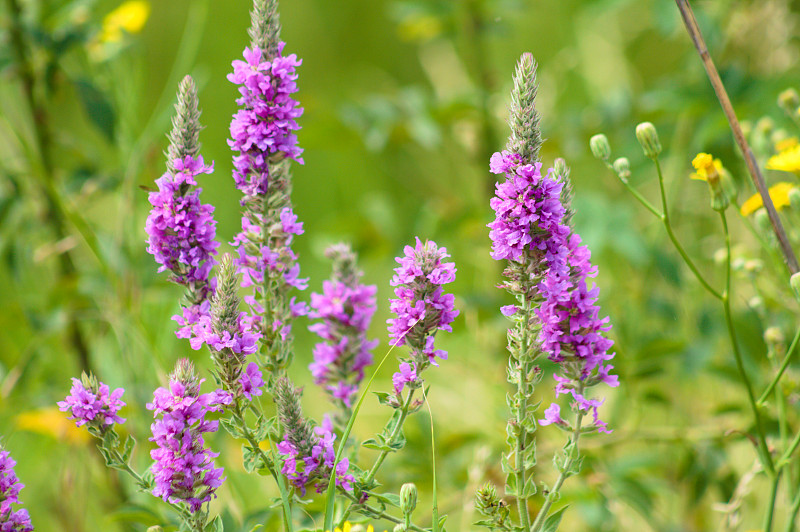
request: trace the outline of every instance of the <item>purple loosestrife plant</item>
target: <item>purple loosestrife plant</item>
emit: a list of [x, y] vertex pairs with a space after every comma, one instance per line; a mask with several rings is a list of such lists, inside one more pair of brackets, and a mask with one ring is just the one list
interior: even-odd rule
[[167, 153], [167, 172], [155, 182], [159, 190], [150, 193], [149, 198], [152, 208], [145, 227], [148, 237], [148, 252], [152, 254], [159, 265], [159, 272], [168, 270], [172, 272], [170, 280], [185, 287], [186, 302], [181, 314], [174, 317], [179, 326], [176, 334], [183, 339], [193, 336], [193, 328], [208, 311], [208, 297], [214, 292], [215, 280], [209, 278], [219, 243], [215, 240], [216, 232], [216, 222], [213, 217], [214, 206], [201, 204], [199, 196], [202, 189], [197, 188], [196, 176], [213, 172], [213, 165], [206, 165], [200, 155], [198, 138], [200, 129], [197, 93], [194, 82], [190, 76], [186, 76], [179, 86], [176, 110]]
[[[506, 494], [516, 497], [519, 523], [522, 530], [540, 531], [565, 479], [578, 472], [580, 461], [578, 442], [581, 433], [593, 430], [609, 431], [597, 413], [601, 400], [587, 398], [584, 391], [601, 382], [617, 386], [617, 378], [608, 374], [613, 367], [605, 363], [614, 356], [607, 351], [613, 343], [604, 336], [610, 327], [607, 318], [600, 318], [596, 303], [598, 290], [587, 285], [587, 278], [597, 274], [589, 259], [590, 253], [569, 225], [571, 217], [569, 171], [562, 159], [543, 176], [537, 159], [541, 144], [535, 100], [536, 93], [535, 62], [530, 54], [524, 54], [517, 65], [509, 117], [511, 132], [506, 151], [493, 154], [489, 168], [494, 174], [505, 174], [505, 181], [498, 183], [491, 204], [496, 219], [489, 224], [493, 259], [506, 261], [504, 288], [516, 297], [517, 305], [505, 305], [500, 311], [515, 323], [508, 332], [509, 380], [517, 389], [508, 401], [512, 415], [507, 428], [507, 439], [512, 451], [503, 457], [502, 464], [506, 476]], [[560, 474], [555, 486], [547, 490], [546, 500], [532, 523], [527, 502], [537, 491], [531, 468], [536, 463], [535, 451], [534, 386], [543, 377], [536, 360], [543, 354], [559, 365], [561, 375], [556, 375], [556, 395], [570, 394], [576, 418], [574, 425], [564, 419], [559, 404], [549, 406], [539, 424], [558, 426], [572, 433], [562, 458], [555, 461]], [[496, 492], [488, 485], [478, 492], [478, 508], [486, 518], [479, 524], [494, 529], [511, 530], [507, 513], [488, 503]], [[594, 425], [582, 426], [583, 417], [592, 413]]]
[[[293, 386], [287, 378], [281, 377], [276, 381], [275, 398], [280, 424], [284, 434], [282, 441], [278, 445], [278, 451], [283, 461], [282, 472], [295, 488], [305, 495], [307, 485], [315, 484], [319, 494], [325, 490], [334, 465], [335, 453], [334, 445], [336, 437], [330, 419], [326, 417], [321, 427], [314, 427], [310, 420], [304, 418], [300, 404], [301, 390]], [[345, 458], [336, 463], [336, 485], [346, 490], [352, 489], [353, 476], [348, 473], [349, 460]]]
[[300, 278], [296, 255], [291, 246], [295, 235], [302, 234], [303, 229], [292, 209], [290, 164], [292, 160], [303, 163], [295, 132], [299, 127], [296, 121], [304, 111], [292, 96], [297, 90], [295, 68], [301, 64], [295, 54], [283, 55], [285, 44], [279, 41], [280, 28], [276, 0], [256, 0], [251, 16], [251, 46], [244, 51], [244, 60], [233, 61], [233, 71], [227, 78], [239, 87], [238, 110], [231, 121], [229, 146], [237, 153], [234, 157], [234, 180], [243, 197], [242, 231], [236, 235], [232, 244], [238, 251], [237, 267], [242, 277], [241, 286], [252, 290], [245, 300], [260, 319], [257, 323], [262, 335], [262, 364], [275, 376], [291, 363], [291, 323], [294, 318], [307, 312], [307, 307], [288, 295], [293, 287], [303, 291], [307, 286], [307, 279]]
[[19, 482], [14, 469], [16, 462], [10, 457], [9, 452], [0, 448], [0, 532], [29, 532], [34, 530], [27, 509], [21, 509], [13, 510], [12, 505], [20, 505], [19, 492], [25, 486]]
[[191, 515], [188, 523], [193, 530], [203, 530], [207, 521], [208, 511], [202, 507], [211, 499], [224, 480], [222, 468], [216, 467], [214, 460], [218, 455], [206, 447], [203, 434], [217, 431], [218, 422], [206, 419], [207, 413], [221, 410], [232, 401], [231, 395], [222, 390], [201, 394], [200, 389], [203, 380], [199, 380], [190, 361], [183, 359], [177, 363], [174, 373], [170, 376], [168, 388], [159, 388], [155, 391], [153, 402], [147, 405], [157, 419], [151, 426], [152, 435], [151, 439], [158, 447], [152, 451], [154, 482], [153, 495], [174, 504], [184, 504]]
[[321, 385], [341, 411], [340, 421], [346, 422], [360, 383], [364, 376], [364, 369], [373, 362], [372, 351], [378, 344], [378, 340], [368, 340], [366, 335], [371, 319], [377, 308], [375, 296], [378, 287], [363, 285], [359, 281], [363, 273], [357, 267], [357, 257], [348, 244], [337, 244], [328, 248], [324, 254], [333, 261], [333, 272], [331, 280], [323, 282], [323, 293], [312, 293], [310, 318], [321, 320], [308, 328], [324, 340], [314, 346], [314, 361], [309, 367], [316, 384]]

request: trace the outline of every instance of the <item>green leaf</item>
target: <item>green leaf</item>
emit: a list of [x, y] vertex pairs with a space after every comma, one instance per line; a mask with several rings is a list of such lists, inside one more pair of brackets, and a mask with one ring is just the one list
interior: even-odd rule
[[546, 519], [541, 532], [556, 532], [559, 526], [564, 513], [568, 506], [565, 506], [555, 512]]
[[110, 142], [114, 142], [115, 124], [116, 118], [114, 110], [107, 98], [90, 80], [81, 78], [75, 81], [74, 84], [82, 105], [90, 120], [107, 138]]

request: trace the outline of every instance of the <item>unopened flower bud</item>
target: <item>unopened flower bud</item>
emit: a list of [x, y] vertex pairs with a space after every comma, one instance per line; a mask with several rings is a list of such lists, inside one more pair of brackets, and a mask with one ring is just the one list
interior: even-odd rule
[[647, 158], [656, 159], [662, 150], [659, 138], [655, 126], [649, 122], [643, 122], [636, 126], [636, 137], [642, 148]]
[[406, 483], [401, 487], [400, 494], [400, 508], [404, 515], [411, 514], [414, 510], [416, 506], [418, 493], [417, 488], [414, 483]]
[[616, 159], [613, 163], [613, 168], [620, 180], [627, 184], [627, 179], [631, 176], [630, 164], [628, 159], [624, 157], [621, 157]]
[[768, 214], [764, 208], [760, 208], [755, 214], [754, 217], [756, 224], [760, 229], [766, 232], [771, 232], [771, 223]]
[[607, 162], [611, 155], [610, 145], [607, 138], [604, 134], [598, 134], [591, 137], [590, 142], [590, 148], [594, 157]]
[[778, 327], [773, 326], [767, 328], [764, 333], [764, 340], [767, 345], [771, 348], [775, 348], [781, 346], [785, 341], [785, 337], [782, 330]]
[[792, 209], [797, 212], [800, 212], [800, 188], [795, 187], [790, 190], [788, 194], [788, 198]]
[[793, 88], [789, 88], [781, 92], [778, 97], [778, 105], [789, 112], [792, 112], [800, 106], [800, 96], [797, 91]]
[[793, 274], [790, 278], [790, 285], [797, 299], [800, 300], [800, 272]]

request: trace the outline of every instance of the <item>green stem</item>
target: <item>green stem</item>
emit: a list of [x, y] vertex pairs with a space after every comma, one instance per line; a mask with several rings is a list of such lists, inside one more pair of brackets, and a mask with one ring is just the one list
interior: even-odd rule
[[774, 511], [781, 474], [779, 471], [772, 480], [768, 505], [764, 520], [763, 532], [771, 532], [772, 530]]
[[[533, 532], [538, 532], [543, 525], [549, 512], [550, 508], [560, 495], [560, 490], [567, 478], [572, 475], [571, 470], [574, 464], [575, 460], [579, 455], [579, 440], [581, 433], [581, 426], [584, 413], [579, 408], [577, 415], [575, 428], [571, 437], [572, 447], [568, 458], [554, 486], [547, 495], [544, 503], [539, 511], [533, 524], [530, 530]], [[583, 394], [582, 385], [578, 393]]]
[[285, 527], [286, 532], [293, 532], [292, 514], [291, 501], [288, 496], [288, 492], [284, 483], [286, 479], [279, 477], [274, 467], [274, 461], [267, 457], [263, 450], [245, 421], [241, 409], [238, 397], [234, 401], [233, 416], [239, 428], [241, 429], [252, 449], [258, 453], [262, 461], [268, 469], [275, 481], [281, 494], [282, 503], [282, 507], [284, 515]]
[[799, 490], [792, 502], [789, 518], [786, 523], [785, 532], [796, 532], [796, 528], [795, 526], [798, 514], [800, 511], [800, 490]]
[[[401, 411], [401, 416], [393, 430], [388, 440], [390, 445], [399, 434], [408, 415], [408, 413], [415, 390], [416, 389], [411, 389], [408, 394]], [[370, 470], [364, 482], [368, 485], [372, 482], [378, 470], [388, 455], [390, 451], [382, 451]]]
[[[364, 513], [373, 517], [386, 520], [396, 524], [404, 524], [404, 519], [389, 514], [384, 511], [364, 503], [359, 503], [358, 499], [351, 493], [345, 490], [341, 489], [338, 491], [351, 501], [351, 506], [358, 505], [363, 506], [365, 509]], [[417, 532], [425, 532], [427, 531], [412, 523], [408, 529]], [[324, 530], [332, 530], [331, 528], [327, 528]]]
[[747, 391], [748, 398], [754, 417], [757, 433], [758, 447], [762, 465], [770, 477], [775, 477], [776, 471], [766, 441], [763, 425], [751, 383], [744, 365], [742, 356], [737, 342], [730, 304], [731, 282], [731, 248], [730, 237], [725, 210], [719, 212], [724, 232], [726, 251], [726, 259], [725, 263], [726, 273], [725, 289], [722, 296], [726, 324], [738, 371]]
[[658, 176], [663, 211], [660, 218], [672, 243], [681, 256], [684, 261], [704, 288], [716, 298], [721, 300], [724, 297], [708, 283], [701, 274], [678, 240], [673, 231], [670, 220], [665, 191], [663, 174], [658, 159], [654, 158], [653, 160], [655, 164]]
[[788, 350], [776, 374], [768, 386], [766, 390], [762, 393], [757, 402], [758, 407], [763, 405], [778, 383], [788, 366], [800, 339], [800, 329], [798, 329]]

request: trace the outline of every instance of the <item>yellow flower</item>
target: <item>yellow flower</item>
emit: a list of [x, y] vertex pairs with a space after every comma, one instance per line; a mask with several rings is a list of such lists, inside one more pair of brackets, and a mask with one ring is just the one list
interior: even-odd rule
[[19, 429], [50, 436], [58, 440], [65, 441], [72, 443], [84, 443], [90, 440], [91, 438], [88, 432], [76, 426], [74, 422], [67, 419], [67, 414], [59, 411], [56, 407], [48, 407], [46, 408], [23, 412], [16, 416], [16, 424]]
[[143, 0], [129, 0], [111, 12], [104, 18], [99, 38], [100, 42], [108, 43], [121, 41], [123, 36], [123, 32], [131, 34], [140, 32], [148, 19], [150, 12], [150, 4]]
[[[779, 182], [768, 189], [769, 195], [777, 211], [779, 211], [790, 204], [789, 197], [789, 192], [798, 186], [796, 184], [787, 182]], [[757, 193], [745, 201], [742, 205], [740, 211], [743, 216], [748, 216], [763, 207], [763, 201], [760, 195]]]
[[780, 151], [769, 159], [766, 165], [766, 169], [771, 169], [795, 173], [800, 172], [800, 144], [796, 143], [795, 144]]
[[780, 153], [781, 152], [786, 151], [800, 145], [800, 142], [797, 137], [791, 137], [783, 139], [775, 144], [775, 150]]
[[705, 153], [700, 153], [692, 160], [692, 165], [695, 169], [697, 173], [693, 173], [689, 176], [693, 179], [707, 181], [709, 176], [715, 173], [718, 175], [723, 173], [724, 168], [720, 160], [712, 158], [712, 155]]
[[[356, 532], [356, 528], [353, 527], [349, 521], [343, 524], [343, 528], [338, 528], [340, 527], [335, 528], [334, 532]], [[366, 532], [374, 532], [374, 528], [373, 525], [368, 525]], [[362, 530], [364, 528], [359, 528]]]

